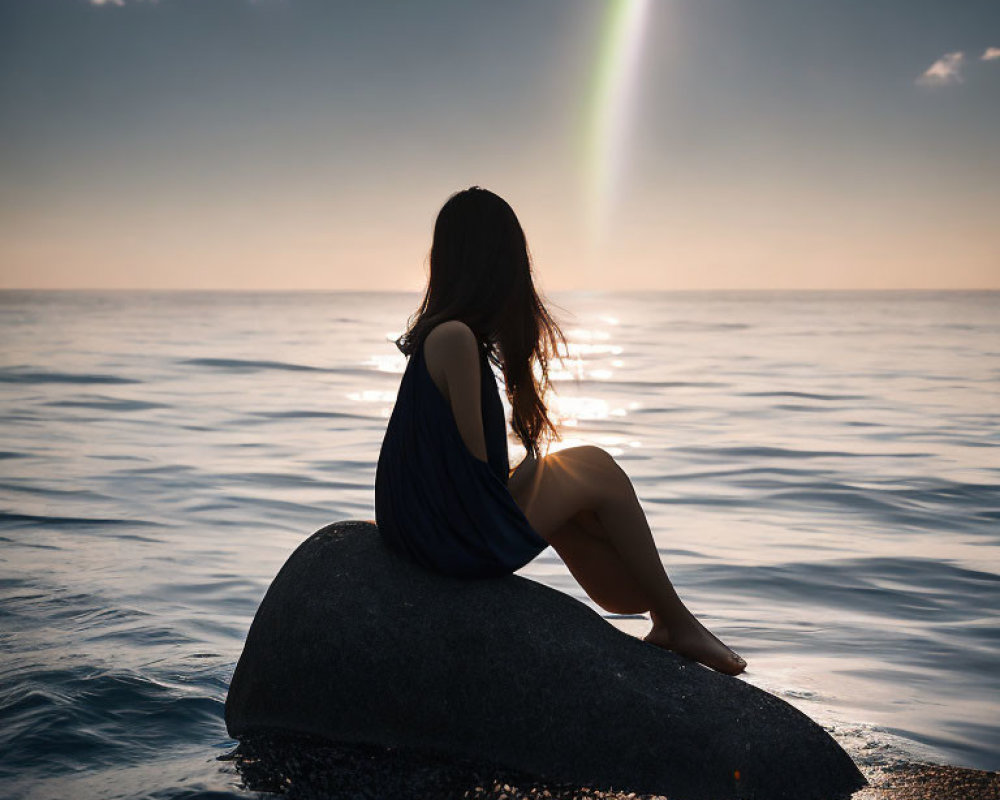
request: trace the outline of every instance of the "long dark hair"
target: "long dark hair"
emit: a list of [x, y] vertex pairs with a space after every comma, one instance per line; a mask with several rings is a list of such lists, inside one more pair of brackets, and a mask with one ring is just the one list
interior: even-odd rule
[[[419, 308], [409, 319], [407, 329], [394, 343], [408, 357], [417, 350], [427, 333], [438, 323], [452, 319], [461, 320], [472, 329], [491, 362], [501, 369], [512, 410], [511, 427], [529, 455], [539, 455], [541, 439], [559, 439], [558, 430], [549, 418], [543, 398], [550, 387], [549, 360], [558, 353], [557, 343], [567, 344], [560, 327], [546, 309], [533, 285], [531, 259], [522, 227], [510, 205], [499, 196], [477, 185], [451, 195], [438, 213], [434, 228], [428, 283]], [[533, 365], [537, 363], [540, 374], [536, 380]]]

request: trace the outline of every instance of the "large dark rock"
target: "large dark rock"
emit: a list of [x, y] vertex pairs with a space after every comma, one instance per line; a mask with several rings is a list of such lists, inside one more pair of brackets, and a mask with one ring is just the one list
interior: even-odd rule
[[583, 604], [565, 594], [519, 576], [473, 580], [450, 578], [427, 572], [387, 549], [371, 523], [351, 521], [332, 524], [315, 533], [292, 554], [273, 582], [254, 618], [226, 700], [226, 724], [233, 738], [271, 731], [318, 736], [334, 741], [414, 748], [500, 765], [560, 781], [670, 795], [671, 800], [733, 798], [827, 800], [846, 797], [866, 782], [850, 758], [815, 722], [781, 700], [738, 679], [719, 674], [621, 632]]

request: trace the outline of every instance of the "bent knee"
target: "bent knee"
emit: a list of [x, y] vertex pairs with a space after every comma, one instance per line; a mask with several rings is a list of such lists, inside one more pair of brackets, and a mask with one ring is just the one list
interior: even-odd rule
[[595, 512], [607, 506], [609, 501], [618, 501], [627, 497], [632, 490], [630, 481], [614, 459], [606, 450], [596, 446], [586, 445], [563, 449], [550, 453], [539, 459], [537, 468], [523, 480], [510, 480], [508, 489], [537, 532], [549, 541], [556, 531], [574, 516], [582, 512]]
[[610, 480], [614, 483], [623, 476], [624, 472], [614, 457], [602, 447], [594, 445], [583, 445], [572, 449], [578, 451], [575, 455], [575, 459], [583, 465], [588, 471], [593, 473], [603, 480]]
[[586, 465], [597, 466], [610, 466], [614, 461], [613, 457], [604, 449], [596, 445], [579, 445], [558, 450], [543, 457], [541, 462], [551, 464], [559, 464], [565, 467], [582, 466]]
[[617, 463], [613, 456], [605, 449], [596, 445], [584, 445], [579, 448], [584, 451], [585, 457], [597, 463], [607, 466], [617, 466]]
[[567, 448], [545, 458], [558, 459], [558, 471], [565, 479], [565, 484], [572, 487], [585, 498], [586, 502], [580, 505], [580, 509], [592, 509], [606, 498], [620, 496], [628, 493], [631, 489], [630, 481], [624, 471], [610, 453], [597, 445], [583, 445], [577, 447]]

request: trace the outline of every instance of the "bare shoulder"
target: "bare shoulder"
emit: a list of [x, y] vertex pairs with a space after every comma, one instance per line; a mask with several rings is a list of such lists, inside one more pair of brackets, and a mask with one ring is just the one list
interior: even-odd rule
[[478, 380], [479, 362], [479, 346], [475, 334], [467, 324], [459, 320], [447, 320], [435, 326], [426, 336], [424, 342], [424, 353], [427, 369], [435, 383], [446, 397], [450, 397], [449, 386], [458, 382], [469, 381], [473, 375]]
[[427, 356], [443, 356], [446, 361], [450, 357], [466, 355], [471, 352], [478, 353], [478, 344], [474, 333], [468, 325], [461, 320], [453, 319], [439, 323], [426, 335], [424, 345]]

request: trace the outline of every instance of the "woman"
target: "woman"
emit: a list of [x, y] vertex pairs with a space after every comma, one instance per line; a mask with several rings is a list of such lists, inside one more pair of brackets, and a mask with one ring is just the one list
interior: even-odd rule
[[[387, 544], [429, 569], [452, 575], [476, 577], [513, 573], [551, 544], [590, 597], [609, 612], [624, 614], [650, 613], [653, 626], [643, 639], [728, 674], [739, 674], [747, 664], [698, 622], [676, 594], [664, 570], [647, 522], [629, 479], [609, 453], [596, 446], [571, 447], [541, 456], [542, 439], [558, 435], [542, 400], [549, 386], [548, 361], [566, 339], [535, 293], [525, 236], [513, 209], [498, 196], [475, 185], [450, 197], [438, 214], [433, 234], [429, 281], [421, 305], [396, 345], [409, 357], [379, 456], [375, 486], [376, 523]], [[511, 428], [528, 452], [525, 459], [510, 473], [503, 408], [489, 363], [501, 368], [512, 411]]]

